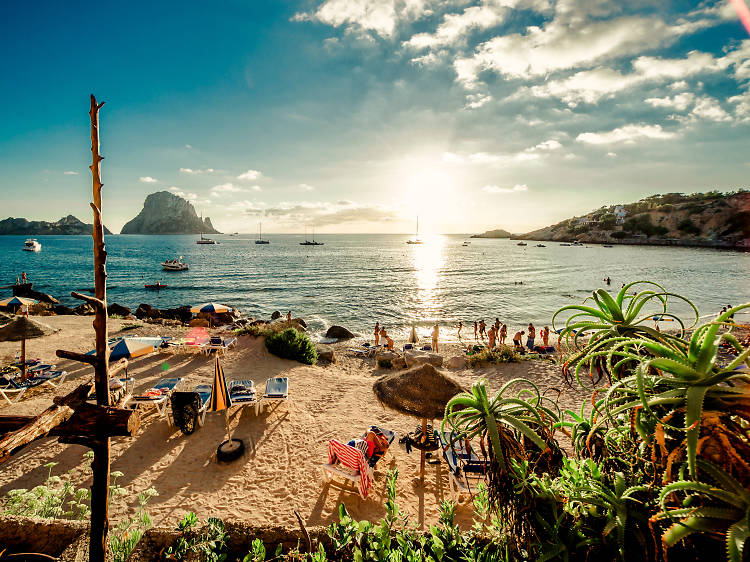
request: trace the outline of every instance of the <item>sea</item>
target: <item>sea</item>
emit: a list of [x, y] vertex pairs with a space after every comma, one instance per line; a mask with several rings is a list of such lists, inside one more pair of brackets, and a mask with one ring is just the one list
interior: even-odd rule
[[[195, 235], [107, 235], [108, 302], [135, 308], [142, 302], [162, 309], [214, 301], [237, 309], [249, 317], [268, 319], [275, 310], [305, 319], [313, 336], [322, 336], [331, 324], [343, 325], [365, 339], [372, 333], [376, 320], [395, 336], [405, 338], [413, 325], [424, 336], [436, 322], [442, 327], [441, 339], [454, 339], [459, 320], [465, 325], [463, 335], [473, 331], [473, 322], [483, 318], [490, 325], [497, 317], [511, 331], [533, 322], [537, 326], [549, 325], [556, 310], [566, 305], [582, 302], [601, 286], [615, 292], [625, 283], [641, 280], [656, 281], [668, 290], [688, 297], [706, 318], [715, 314], [724, 306], [750, 302], [750, 253], [700, 248], [645, 246], [563, 246], [555, 242], [527, 242], [526, 247], [507, 239], [472, 239], [463, 234], [423, 236], [424, 244], [407, 245], [408, 235], [358, 234], [317, 234], [322, 246], [302, 246], [303, 235], [266, 235], [271, 244], [257, 245], [253, 235], [217, 235], [218, 245], [197, 245]], [[22, 252], [24, 236], [0, 236], [0, 286], [10, 285], [24, 271], [36, 290], [51, 294], [70, 306], [81, 304], [70, 297], [70, 291], [93, 291], [93, 260], [91, 236], [40, 236], [41, 253]], [[186, 272], [164, 272], [159, 262], [180, 256], [191, 266]], [[669, 309], [689, 318], [690, 308], [671, 297]], [[169, 287], [160, 291], [146, 290], [143, 285], [161, 281]], [[0, 298], [11, 296], [10, 288], [2, 288]]]

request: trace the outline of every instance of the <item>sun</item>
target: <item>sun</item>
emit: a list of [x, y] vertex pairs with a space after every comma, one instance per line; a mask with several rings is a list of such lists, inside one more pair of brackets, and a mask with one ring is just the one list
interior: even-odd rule
[[395, 180], [399, 183], [400, 200], [404, 203], [404, 213], [420, 217], [420, 234], [433, 232], [431, 225], [444, 224], [451, 221], [454, 216], [455, 205], [459, 202], [459, 183], [454, 175], [453, 171], [449, 170], [439, 158], [422, 157], [404, 159]]

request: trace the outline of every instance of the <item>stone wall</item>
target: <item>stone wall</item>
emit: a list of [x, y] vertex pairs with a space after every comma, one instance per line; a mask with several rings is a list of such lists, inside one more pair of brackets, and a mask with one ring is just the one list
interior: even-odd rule
[[82, 562], [88, 559], [88, 532], [89, 526], [87, 521], [52, 520], [10, 516], [0, 516], [0, 550], [7, 549], [7, 554], [16, 553], [41, 553], [56, 557], [65, 562]]

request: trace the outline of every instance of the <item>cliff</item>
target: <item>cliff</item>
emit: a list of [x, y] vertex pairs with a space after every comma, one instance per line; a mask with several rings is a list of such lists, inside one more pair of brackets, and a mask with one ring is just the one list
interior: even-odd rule
[[120, 234], [218, 234], [219, 232], [214, 229], [209, 218], [203, 220], [198, 217], [192, 204], [188, 201], [167, 191], [163, 191], [148, 195], [141, 211], [136, 217], [124, 225]]
[[559, 223], [511, 238], [537, 240], [569, 242], [575, 240], [582, 242], [697, 246], [746, 249], [750, 248], [750, 192], [741, 190], [733, 193], [708, 192], [685, 195], [680, 193], [658, 194], [633, 203], [600, 208], [585, 215], [564, 220]]
[[[27, 236], [48, 235], [91, 235], [93, 227], [93, 225], [84, 223], [71, 214], [55, 222], [41, 221], [29, 221], [24, 218], [14, 218], [10, 217], [4, 220], [0, 221], [0, 235], [23, 235]], [[104, 226], [104, 233], [108, 235], [112, 233]]]
[[496, 229], [494, 230], [490, 230], [485, 232], [481, 234], [476, 234], [471, 236], [471, 238], [489, 238], [493, 239], [506, 238], [511, 238], [511, 233], [507, 231], [500, 229]]

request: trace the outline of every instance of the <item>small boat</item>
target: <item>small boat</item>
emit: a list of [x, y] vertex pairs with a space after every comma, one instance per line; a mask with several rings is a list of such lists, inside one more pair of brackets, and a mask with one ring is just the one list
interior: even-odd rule
[[35, 239], [27, 239], [24, 244], [23, 251], [36, 252], [41, 251], [42, 245]]
[[160, 283], [162, 282], [158, 282], [154, 284], [145, 284], [144, 286], [146, 289], [155, 290], [167, 289], [165, 288], [169, 287], [165, 284]]
[[536, 247], [545, 248], [546, 246], [546, 245], [539, 243], [541, 244], [537, 244]]
[[425, 243], [418, 237], [418, 218], [417, 216], [416, 225], [416, 231], [415, 238], [412, 240], [407, 240], [406, 244], [421, 244]]
[[[200, 239], [196, 242], [196, 244], [205, 245], [212, 245], [219, 244], [214, 240], [209, 238], [205, 238], [201, 231], [200, 235]], [[201, 224], [204, 224], [202, 214], [201, 215]]]
[[259, 232], [258, 239], [255, 240], [255, 244], [270, 244], [270, 240], [263, 240], [262, 237], [262, 223], [259, 223]]
[[300, 242], [299, 244], [305, 246], [321, 246], [325, 244], [321, 242], [316, 242], [314, 239], [314, 229], [313, 227], [313, 232], [312, 241], [311, 241], [307, 239], [307, 235], [306, 233], [306, 238], [304, 242]]
[[523, 242], [519, 242], [518, 241], [517, 246], [527, 246], [527, 243]]
[[463, 242], [462, 246], [464, 247], [468, 247], [470, 244], [470, 242]]
[[562, 243], [558, 245], [563, 246], [564, 246], [568, 247], [572, 245], [569, 243]]
[[612, 248], [613, 246], [608, 244], [604, 244], [603, 247], [606, 248]]
[[570, 245], [572, 246], [576, 246], [581, 247], [584, 245], [577, 241], [575, 241]]
[[184, 271], [189, 269], [189, 264], [182, 262], [182, 255], [178, 258], [180, 259], [166, 260], [160, 264], [165, 271]]

